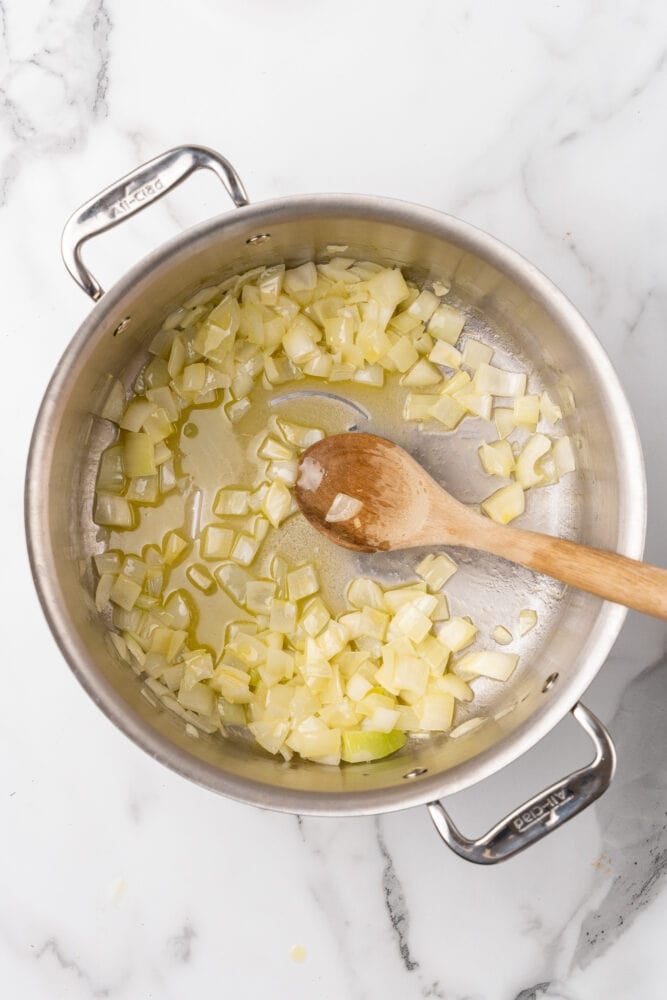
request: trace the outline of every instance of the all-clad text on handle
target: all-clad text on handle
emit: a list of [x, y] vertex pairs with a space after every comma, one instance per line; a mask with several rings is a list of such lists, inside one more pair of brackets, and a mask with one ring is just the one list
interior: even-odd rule
[[488, 865], [509, 859], [574, 817], [594, 802], [608, 788], [613, 776], [616, 758], [614, 746], [605, 726], [579, 702], [572, 710], [573, 715], [590, 737], [595, 747], [595, 755], [590, 764], [560, 780], [519, 807], [480, 838], [472, 840], [462, 835], [440, 801], [430, 802], [428, 808], [437, 830], [450, 848], [461, 857], [477, 864]]
[[237, 173], [225, 157], [213, 150], [199, 146], [181, 146], [166, 152], [140, 166], [95, 196], [75, 211], [66, 223], [62, 238], [62, 254], [66, 267], [79, 286], [96, 302], [103, 294], [103, 289], [83, 261], [81, 253], [83, 244], [92, 237], [113, 227], [166, 194], [199, 169], [210, 169], [220, 179], [237, 208], [249, 203], [243, 184]]

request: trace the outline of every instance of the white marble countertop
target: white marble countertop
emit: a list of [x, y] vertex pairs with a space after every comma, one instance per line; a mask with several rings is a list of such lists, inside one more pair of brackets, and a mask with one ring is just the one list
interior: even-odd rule
[[[507, 241], [550, 274], [589, 319], [619, 370], [638, 420], [647, 462], [649, 501], [648, 559], [667, 565], [667, 458], [664, 427], [667, 213], [664, 178], [667, 155], [667, 8], [657, 0], [596, 3], [381, 2], [158, 0], [5, 0], [0, 3], [0, 258], [3, 273], [1, 495], [5, 553], [1, 604], [9, 614], [0, 713], [0, 979], [10, 1000], [108, 997], [117, 1000], [211, 996], [405, 1000], [662, 999], [667, 857], [667, 632], [661, 623], [632, 616], [586, 699], [611, 729], [620, 755], [616, 781], [596, 806], [516, 860], [494, 869], [477, 869], [447, 852], [423, 809], [373, 819], [307, 820], [261, 812], [196, 788], [146, 757], [104, 719], [65, 667], [38, 608], [25, 556], [22, 523], [23, 470], [32, 423], [48, 376], [90, 305], [63, 270], [58, 249], [62, 223], [75, 206], [138, 163], [173, 145], [192, 141], [216, 147], [235, 163], [253, 200], [306, 191], [356, 191], [404, 198], [455, 213]], [[588, 748], [567, 719], [539, 747], [500, 774], [448, 803], [465, 830], [478, 831], [538, 788], [583, 761]], [[215, 179], [200, 177], [90, 248], [90, 260], [107, 283], [164, 238], [226, 206]], [[307, 952], [299, 965], [289, 955], [295, 943]]]

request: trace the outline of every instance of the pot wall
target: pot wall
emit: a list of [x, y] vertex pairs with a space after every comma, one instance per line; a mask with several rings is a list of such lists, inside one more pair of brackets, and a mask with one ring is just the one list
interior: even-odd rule
[[[96, 458], [112, 437], [110, 426], [92, 416], [109, 372], [130, 382], [145, 358], [144, 342], [169, 312], [196, 288], [253, 266], [285, 260], [292, 265], [325, 254], [327, 244], [346, 244], [352, 256], [399, 264], [414, 278], [451, 281], [453, 295], [491, 324], [508, 346], [539, 371], [547, 386], [568, 386], [578, 403], [568, 427], [581, 440], [580, 470], [560, 510], [543, 509], [544, 524], [530, 524], [637, 557], [641, 554], [645, 519], [643, 467], [633, 420], [609, 362], [584, 321], [558, 291], [532, 266], [490, 237], [450, 217], [399, 203], [369, 198], [311, 196], [244, 208], [184, 233], [129, 272], [95, 307], [64, 355], [46, 395], [33, 440], [27, 500], [32, 562], [41, 598], [57, 638], [75, 673], [103, 710], [145, 750], [187, 776], [225, 794], [272, 808], [317, 813], [376, 812], [424, 802], [479, 781], [530, 747], [568, 711], [597, 672], [620, 627], [625, 611], [588, 595], [569, 592], [555, 602], [549, 635], [539, 655], [506, 686], [501, 698], [518, 705], [513, 712], [458, 741], [437, 738], [407, 746], [398, 755], [367, 767], [330, 768], [303, 761], [281, 762], [248, 745], [203, 735], [196, 743], [185, 735], [179, 719], [146, 703], [134, 674], [116, 660], [92, 600], [86, 563], [99, 546], [91, 515]], [[491, 570], [495, 589], [539, 585], [528, 571], [511, 571], [490, 557], [481, 557], [481, 571]], [[544, 680], [558, 672], [559, 682], [543, 694]], [[420, 778], [405, 779], [413, 769], [425, 769]], [[248, 239], [264, 233], [270, 238], [248, 244]]]

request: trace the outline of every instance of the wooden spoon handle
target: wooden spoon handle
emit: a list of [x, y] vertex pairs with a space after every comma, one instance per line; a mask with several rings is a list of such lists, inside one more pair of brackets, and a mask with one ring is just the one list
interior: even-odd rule
[[484, 540], [477, 543], [486, 550], [595, 595], [662, 619], [667, 619], [667, 571], [621, 555], [535, 532], [494, 525], [494, 531], [484, 531]]

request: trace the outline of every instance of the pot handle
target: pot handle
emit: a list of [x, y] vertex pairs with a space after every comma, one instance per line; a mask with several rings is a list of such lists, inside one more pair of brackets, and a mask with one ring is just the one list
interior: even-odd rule
[[460, 833], [440, 801], [429, 802], [428, 808], [436, 828], [444, 841], [459, 856], [471, 862], [483, 865], [495, 864], [514, 856], [567, 822], [590, 805], [606, 791], [613, 777], [616, 761], [615, 749], [609, 733], [599, 720], [579, 702], [572, 710], [572, 714], [590, 737], [595, 747], [595, 755], [590, 764], [555, 783], [513, 811], [483, 836], [476, 840], [469, 840]]
[[223, 184], [237, 208], [249, 203], [242, 181], [225, 157], [211, 149], [193, 145], [176, 147], [141, 165], [92, 198], [74, 212], [65, 225], [61, 245], [63, 260], [70, 274], [81, 288], [96, 302], [105, 292], [81, 259], [81, 248], [88, 239], [117, 225], [163, 196], [199, 169], [211, 169]]

